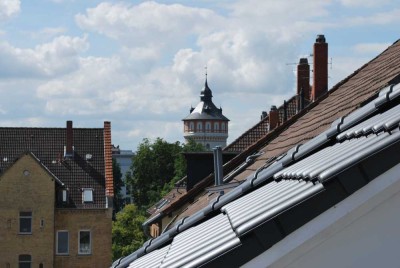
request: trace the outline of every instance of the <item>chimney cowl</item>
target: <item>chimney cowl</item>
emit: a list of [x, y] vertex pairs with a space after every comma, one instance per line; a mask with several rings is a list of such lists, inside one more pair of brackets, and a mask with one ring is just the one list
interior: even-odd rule
[[300, 64], [308, 64], [308, 59], [306, 58], [300, 58], [299, 63]]
[[325, 43], [326, 42], [325, 37], [323, 34], [319, 34], [318, 36], [317, 34], [316, 43]]
[[276, 111], [277, 109], [278, 108], [274, 105], [271, 106], [271, 111]]

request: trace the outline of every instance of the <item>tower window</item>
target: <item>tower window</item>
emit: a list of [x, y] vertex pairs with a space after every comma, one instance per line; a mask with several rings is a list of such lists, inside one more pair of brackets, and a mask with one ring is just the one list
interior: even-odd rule
[[225, 131], [225, 123], [221, 123], [221, 130], [224, 131]]
[[216, 122], [214, 124], [214, 131], [217, 132], [219, 131], [219, 124], [220, 123]]
[[189, 127], [189, 131], [192, 132], [194, 131], [194, 123], [192, 122], [190, 122]]
[[211, 129], [211, 123], [210, 122], [206, 122], [206, 130], [208, 133]]
[[197, 125], [197, 129], [198, 131], [202, 131], [202, 122], [198, 122]]

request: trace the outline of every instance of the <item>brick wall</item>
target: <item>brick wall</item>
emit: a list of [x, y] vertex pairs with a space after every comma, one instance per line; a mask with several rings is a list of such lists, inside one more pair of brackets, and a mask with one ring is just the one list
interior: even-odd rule
[[[56, 209], [55, 216], [55, 233], [58, 230], [67, 230], [69, 233], [69, 253], [67, 256], [55, 255], [55, 267], [64, 268], [79, 268], [94, 267], [99, 268], [111, 266], [111, 232], [112, 226], [111, 213], [111, 209], [93, 209], [87, 210], [65, 209]], [[78, 252], [78, 239], [80, 230], [90, 230], [92, 245], [90, 255], [80, 255]]]
[[[22, 155], [19, 160], [1, 175], [0, 182], [0, 267], [7, 267], [7, 262], [12, 267], [18, 267], [18, 256], [21, 254], [28, 254], [32, 256], [32, 267], [39, 267], [40, 262], [45, 267], [53, 267], [54, 238], [54, 214], [55, 192], [55, 183], [52, 176], [46, 172], [40, 164], [30, 154]], [[19, 211], [32, 211], [32, 234], [19, 234]], [[41, 228], [41, 221], [43, 221], [43, 225]]]

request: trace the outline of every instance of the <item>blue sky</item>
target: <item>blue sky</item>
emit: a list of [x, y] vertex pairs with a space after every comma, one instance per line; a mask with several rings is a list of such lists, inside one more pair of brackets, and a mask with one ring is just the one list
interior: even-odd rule
[[272, 105], [280, 105], [295, 93], [295, 66], [288, 64], [298, 62], [299, 58], [310, 54], [317, 34], [324, 34], [329, 45], [329, 55], [333, 63], [329, 71], [329, 85], [333, 85], [376, 56], [400, 37], [400, 2], [393, 0], [324, 0], [281, 0], [161, 1], [35, 0], [0, 0], [0, 126], [65, 127], [65, 120], [74, 120], [74, 127], [102, 127], [103, 121], [108, 120], [112, 122], [113, 143], [134, 151], [143, 138], [161, 137], [169, 141], [183, 141], [183, 128], [181, 119], [187, 115], [191, 106], [196, 106], [204, 81], [204, 66], [207, 65], [209, 86], [213, 91], [215, 105], [222, 106], [225, 115], [230, 119], [229, 143], [258, 121], [262, 110], [269, 110]]

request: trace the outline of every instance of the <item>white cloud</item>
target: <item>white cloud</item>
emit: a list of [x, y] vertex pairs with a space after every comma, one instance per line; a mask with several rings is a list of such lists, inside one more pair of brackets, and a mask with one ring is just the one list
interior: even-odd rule
[[41, 78], [64, 74], [70, 72], [78, 67], [79, 52], [80, 53], [88, 49], [88, 45], [86, 37], [81, 38], [77, 37], [61, 36], [56, 38], [52, 42], [42, 44], [37, 46], [33, 49], [23, 49], [15, 47], [6, 42], [0, 42], [0, 56], [2, 60], [0, 63], [0, 77], [17, 77], [22, 78], [26, 77], [30, 78], [34, 77]]
[[6, 20], [14, 16], [19, 13], [20, 9], [20, 1], [18, 0], [1, 0], [0, 3], [0, 21]]
[[343, 21], [343, 26], [357, 26], [378, 25], [387, 25], [391, 24], [398, 23], [400, 22], [400, 8], [396, 8], [389, 11], [375, 13], [371, 15], [365, 16], [355, 16], [351, 18], [347, 19]]
[[46, 39], [53, 38], [57, 36], [61, 35], [67, 32], [67, 29], [63, 27], [47, 27], [35, 32], [29, 32], [29, 35], [33, 37], [31, 38], [38, 39]]

